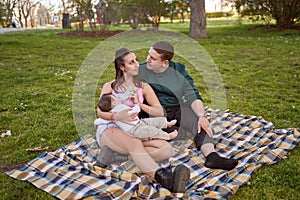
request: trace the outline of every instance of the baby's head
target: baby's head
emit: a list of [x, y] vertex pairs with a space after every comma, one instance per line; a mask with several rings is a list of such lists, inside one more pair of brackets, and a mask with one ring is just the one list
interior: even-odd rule
[[99, 107], [101, 111], [105, 112], [109, 112], [112, 109], [117, 105], [121, 104], [121, 100], [113, 95], [112, 93], [105, 93], [107, 94], [103, 94], [100, 99], [98, 103], [98, 107]]

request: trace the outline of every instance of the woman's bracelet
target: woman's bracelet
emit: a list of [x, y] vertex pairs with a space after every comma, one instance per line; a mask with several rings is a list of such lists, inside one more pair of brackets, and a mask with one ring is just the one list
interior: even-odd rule
[[112, 121], [114, 121], [114, 115], [117, 113], [113, 112], [110, 119]]

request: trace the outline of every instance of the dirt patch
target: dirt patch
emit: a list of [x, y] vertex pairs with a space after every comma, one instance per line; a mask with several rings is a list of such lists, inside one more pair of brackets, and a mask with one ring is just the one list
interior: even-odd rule
[[77, 31], [70, 31], [62, 33], [58, 33], [58, 35], [66, 37], [71, 37], [88, 38], [107, 38], [113, 36], [122, 32], [124, 31], [122, 30], [116, 30], [112, 31], [106, 30], [88, 31], [79, 31], [75, 30]]
[[87, 31], [77, 31], [79, 30], [74, 31], [70, 31], [62, 33], [58, 33], [58, 35], [66, 37], [70, 37], [89, 38], [106, 38], [111, 37], [117, 34], [160, 34], [170, 36], [174, 36], [178, 34], [180, 34], [179, 33], [171, 31], [163, 31], [159, 30], [156, 28], [149, 28], [146, 30], [136, 29], [128, 30], [130, 31], [118, 30], [111, 31], [107, 30]]

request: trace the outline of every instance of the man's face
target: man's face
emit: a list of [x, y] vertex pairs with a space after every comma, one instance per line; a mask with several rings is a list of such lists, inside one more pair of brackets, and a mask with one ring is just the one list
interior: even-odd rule
[[146, 59], [147, 63], [147, 68], [152, 71], [157, 72], [161, 72], [163, 67], [163, 63], [164, 64], [159, 53], [158, 53], [151, 47], [148, 53], [147, 60]]

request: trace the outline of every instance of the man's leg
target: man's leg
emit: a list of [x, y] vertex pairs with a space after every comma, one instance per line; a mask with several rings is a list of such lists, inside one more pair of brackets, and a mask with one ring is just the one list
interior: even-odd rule
[[238, 161], [234, 159], [226, 158], [222, 157], [216, 152], [213, 138], [209, 137], [209, 135], [202, 128], [199, 134], [197, 125], [198, 123], [198, 118], [190, 107], [186, 106], [182, 106], [181, 109], [182, 118], [181, 119], [181, 124], [182, 128], [187, 130], [191, 132], [195, 136], [194, 139], [195, 144], [196, 142], [196, 147], [197, 149], [202, 151], [202, 152], [206, 158], [205, 166], [209, 168], [230, 170], [234, 168], [238, 163]]
[[205, 164], [204, 165], [209, 168], [218, 169], [230, 170], [234, 168], [238, 163], [239, 162], [235, 159], [226, 158], [219, 156], [219, 155], [216, 151], [213, 143], [211, 142], [210, 138], [206, 132], [202, 129], [200, 133], [195, 136], [195, 141], [197, 149], [202, 151], [203, 153], [206, 158]]

